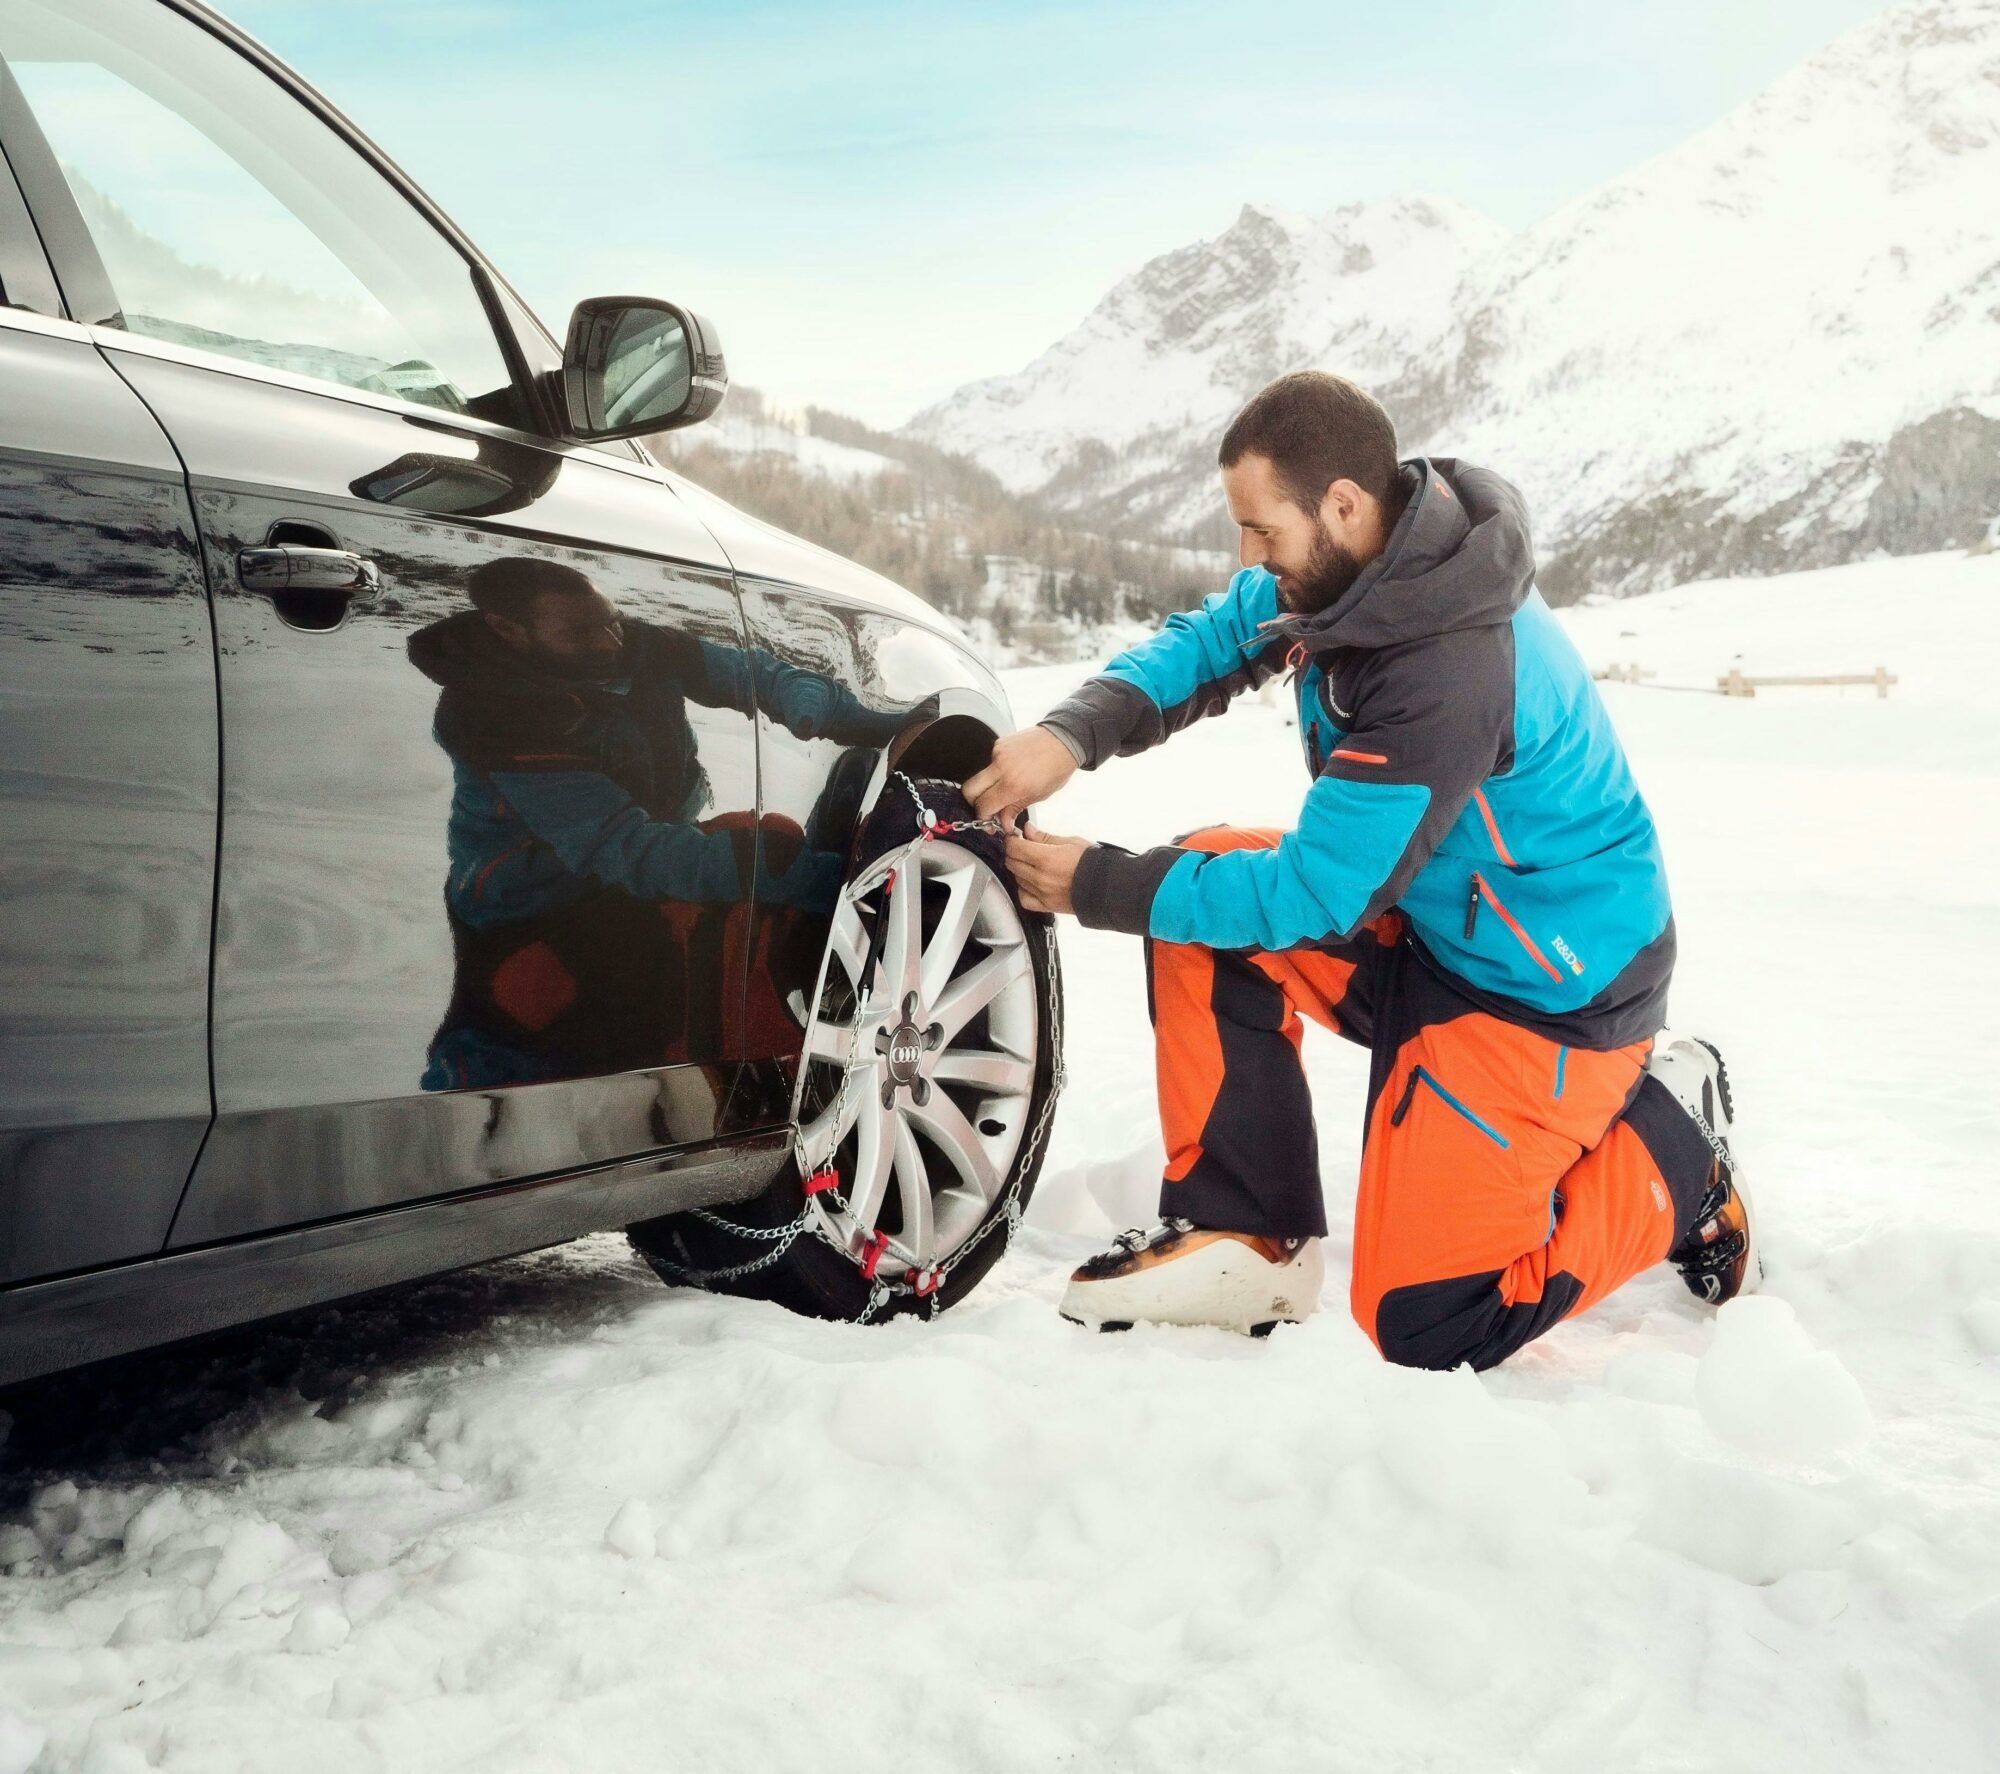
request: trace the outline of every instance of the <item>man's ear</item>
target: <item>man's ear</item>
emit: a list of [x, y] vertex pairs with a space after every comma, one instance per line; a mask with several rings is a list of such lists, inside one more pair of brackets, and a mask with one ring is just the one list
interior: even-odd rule
[[1330, 483], [1322, 500], [1319, 515], [1328, 528], [1351, 529], [1361, 513], [1365, 496], [1361, 488], [1350, 479], [1342, 478]]
[[526, 650], [530, 643], [529, 630], [519, 622], [491, 611], [481, 611], [481, 615], [488, 626], [506, 645], [515, 650]]

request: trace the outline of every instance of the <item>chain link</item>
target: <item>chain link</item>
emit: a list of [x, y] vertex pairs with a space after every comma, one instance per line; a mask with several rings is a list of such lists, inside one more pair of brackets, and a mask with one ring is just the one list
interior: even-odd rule
[[915, 806], [919, 828], [918, 838], [910, 846], [936, 837], [964, 832], [982, 832], [1003, 837], [1013, 835], [1002, 821], [996, 818], [977, 818], [959, 821], [940, 821], [924, 800], [915, 782], [906, 773], [898, 771], [895, 777], [907, 790]]
[[[938, 1315], [942, 1290], [951, 1273], [998, 1227], [1005, 1227], [1003, 1258], [1023, 1221], [1021, 1195], [1066, 1083], [1058, 950], [1052, 941], [1048, 950], [1050, 1029], [1053, 1059], [1050, 1088], [995, 1213], [943, 1262], [911, 1273], [926, 1280], [896, 1283], [871, 1276], [870, 1296], [853, 1322], [865, 1325], [896, 1298], [921, 1298], [927, 1302], [929, 1318]], [[801, 1235], [813, 1234], [851, 1260], [853, 1253], [847, 1243], [834, 1235], [826, 1215], [815, 1206], [823, 1193], [837, 1211], [847, 1211], [838, 1185], [809, 1193], [799, 1215], [779, 1228], [742, 1226], [706, 1209], [689, 1210], [702, 1222], [747, 1239], [772, 1242], [773, 1248], [751, 1261], [721, 1269], [697, 1270], [665, 1263], [679, 1279], [700, 1287], [753, 1275], [781, 1260]], [[1004, 837], [1010, 832], [999, 818], [940, 821], [906, 772], [894, 773], [915, 804], [918, 834], [887, 855], [886, 882], [926, 843], [942, 836], [974, 831]], [[850, 1053], [830, 1109], [837, 1147], [844, 1109], [856, 1075], [872, 1066], [872, 1057]], [[832, 1151], [815, 1165], [808, 1159], [802, 1126], [794, 1133], [794, 1162], [803, 1184], [832, 1171]], [[857, 1032], [872, 980], [863, 977], [856, 1005]]]
[[741, 1226], [702, 1210], [693, 1210], [696, 1218], [745, 1238], [776, 1238], [782, 1240], [762, 1256], [744, 1263], [717, 1269], [696, 1269], [673, 1263], [655, 1255], [651, 1259], [655, 1265], [669, 1270], [676, 1279], [707, 1290], [713, 1283], [735, 1280], [759, 1272], [782, 1259], [806, 1227], [804, 1214], [782, 1228], [766, 1229]]

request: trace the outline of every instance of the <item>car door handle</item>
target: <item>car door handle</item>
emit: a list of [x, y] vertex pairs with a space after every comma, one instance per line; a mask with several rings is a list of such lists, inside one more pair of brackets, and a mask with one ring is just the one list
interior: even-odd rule
[[279, 544], [242, 549], [237, 556], [238, 579], [246, 590], [268, 593], [308, 590], [339, 592], [365, 599], [374, 597], [380, 588], [380, 572], [374, 561], [347, 550], [291, 544]]

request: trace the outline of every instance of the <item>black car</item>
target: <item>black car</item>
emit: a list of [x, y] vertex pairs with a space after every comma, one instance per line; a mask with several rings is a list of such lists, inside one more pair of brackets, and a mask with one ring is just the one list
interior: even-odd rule
[[662, 1275], [846, 1317], [934, 1311], [962, 1296], [997, 1257], [1035, 1178], [1058, 1071], [1058, 991], [1048, 922], [1019, 910], [990, 833], [922, 830], [966, 815], [955, 789], [1010, 723], [1002, 688], [956, 628], [897, 586], [740, 514], [654, 461], [634, 439], [705, 418], [726, 386], [713, 328], [671, 303], [618, 296], [579, 305], [561, 348], [458, 230], [331, 106], [251, 40], [192, 0], [0, 0], [0, 1383], [600, 1229], [624, 1228]]

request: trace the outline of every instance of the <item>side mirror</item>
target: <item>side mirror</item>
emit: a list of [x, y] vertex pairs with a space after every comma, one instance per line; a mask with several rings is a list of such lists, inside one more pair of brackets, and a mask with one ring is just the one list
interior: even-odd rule
[[575, 308], [568, 331], [562, 374], [564, 412], [572, 436], [583, 441], [603, 441], [688, 426], [707, 418], [719, 407], [727, 388], [727, 372], [719, 340], [710, 322], [672, 303], [643, 297], [604, 297], [586, 300]]

